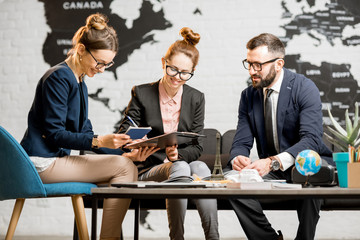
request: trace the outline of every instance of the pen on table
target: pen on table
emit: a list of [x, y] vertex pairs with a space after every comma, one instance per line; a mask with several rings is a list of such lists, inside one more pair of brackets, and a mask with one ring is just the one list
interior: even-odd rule
[[138, 125], [133, 121], [131, 117], [127, 115], [126, 117], [130, 120], [129, 121], [135, 126], [133, 127], [138, 127]]

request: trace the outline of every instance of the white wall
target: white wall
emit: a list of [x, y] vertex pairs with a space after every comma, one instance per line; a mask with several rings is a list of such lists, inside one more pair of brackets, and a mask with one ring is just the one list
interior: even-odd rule
[[[130, 90], [133, 85], [154, 81], [161, 77], [161, 58], [170, 44], [179, 38], [178, 33], [183, 26], [189, 26], [201, 34], [201, 40], [198, 46], [200, 53], [200, 61], [195, 75], [188, 84], [204, 92], [206, 97], [206, 113], [205, 128], [216, 128], [223, 133], [227, 130], [236, 127], [237, 111], [240, 93], [245, 88], [248, 74], [243, 68], [241, 62], [246, 56], [245, 43], [252, 37], [262, 32], [270, 32], [280, 36], [285, 33], [279, 26], [286, 22], [281, 17], [281, 1], [268, 1], [264, 0], [248, 1], [224, 0], [201, 0], [193, 1], [171, 0], [158, 2], [153, 0], [154, 9], [164, 8], [165, 16], [174, 26], [163, 31], [154, 31], [156, 43], [143, 45], [130, 56], [128, 62], [117, 69], [118, 80], [115, 80], [113, 74], [108, 72], [87, 81], [90, 94], [102, 86], [104, 90], [101, 95], [111, 97], [110, 106], [114, 109], [123, 109], [128, 103], [130, 96]], [[50, 29], [46, 23], [43, 4], [35, 0], [0, 0], [0, 125], [12, 133], [19, 142], [26, 128], [26, 118], [33, 99], [35, 87], [39, 79], [49, 66], [44, 60], [42, 54], [42, 47], [45, 38]], [[27, 200], [15, 235], [72, 235], [73, 217], [70, 199], [43, 199], [41, 200]], [[359, 212], [322, 212], [317, 234], [317, 239], [333, 238], [354, 239], [358, 238], [358, 232], [353, 223], [357, 223], [360, 217]], [[108, 110], [101, 103], [90, 100], [90, 116], [96, 133], [101, 134], [112, 132], [113, 126], [118, 120], [119, 115]], [[292, 238], [296, 235], [297, 221], [296, 212], [269, 212], [269, 217], [274, 227], [282, 230], [286, 238]], [[219, 212], [220, 233], [222, 238], [233, 237], [245, 237], [233, 211]], [[153, 210], [147, 219], [153, 231], [142, 228], [141, 235], [156, 238], [167, 236], [166, 212]], [[124, 18], [133, 19], [138, 18], [140, 1], [115, 0], [111, 6], [113, 12]], [[324, 47], [318, 52], [314, 50], [315, 46], [308, 36], [303, 35], [289, 51], [296, 53], [296, 48], [300, 47], [308, 50], [303, 53], [303, 58], [317, 60], [326, 58], [321, 56], [330, 46]], [[197, 211], [188, 211], [186, 218], [186, 237], [195, 237], [202, 238], [202, 230]], [[11, 213], [14, 201], [1, 201], [0, 206], [0, 236], [5, 234]], [[132, 236], [133, 211], [127, 215], [124, 225], [124, 236]], [[297, 2], [288, 1], [288, 6], [298, 9]], [[202, 11], [202, 15], [191, 14], [197, 7]], [[334, 57], [345, 59], [347, 57], [338, 52]], [[324, 5], [325, 1], [318, 1], [320, 5]], [[88, 222], [90, 222], [90, 216], [88, 211]]]

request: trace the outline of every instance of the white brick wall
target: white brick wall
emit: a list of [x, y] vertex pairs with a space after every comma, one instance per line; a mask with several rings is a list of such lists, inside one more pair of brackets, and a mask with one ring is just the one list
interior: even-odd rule
[[[171, 43], [179, 38], [178, 33], [181, 27], [188, 26], [201, 34], [201, 40], [199, 45], [200, 59], [196, 74], [189, 84], [204, 92], [206, 97], [206, 128], [218, 128], [222, 133], [229, 129], [236, 127], [237, 111], [240, 93], [246, 86], [247, 72], [243, 69], [241, 61], [246, 55], [245, 45], [248, 39], [262, 32], [271, 32], [275, 34], [285, 34], [279, 26], [285, 23], [281, 19], [281, 1], [271, 1], [261, 0], [251, 1], [219, 0], [201, 0], [193, 1], [171, 0], [158, 2], [153, 1], [155, 11], [163, 7], [165, 11], [165, 16], [174, 26], [164, 31], [154, 31], [156, 44], [146, 44], [129, 56], [128, 62], [117, 69], [119, 79], [115, 80], [113, 74], [108, 72], [87, 80], [90, 94], [100, 87], [105, 87], [100, 96], [111, 97], [110, 105], [111, 109], [123, 109], [128, 103], [130, 96], [130, 90], [133, 85], [154, 81], [161, 77], [161, 58]], [[44, 14], [43, 4], [35, 0], [0, 0], [0, 124], [13, 134], [16, 139], [20, 141], [26, 128], [26, 117], [32, 102], [37, 81], [50, 66], [43, 61], [42, 46], [49, 29]], [[69, 199], [51, 199], [47, 200], [27, 200], [15, 235], [71, 235], [73, 223], [72, 207]], [[317, 234], [318, 238], [358, 238], [358, 233], [352, 223], [357, 222], [360, 216], [359, 212], [322, 212]], [[119, 120], [119, 113], [107, 110], [101, 103], [90, 100], [90, 118], [97, 133], [102, 134], [111, 132], [115, 122]], [[296, 212], [269, 212], [269, 217], [275, 228], [281, 229], [287, 238], [295, 236], [297, 224]], [[294, 40], [293, 46], [288, 46], [290, 53], [300, 46], [308, 50], [303, 53], [305, 59], [320, 60], [329, 59], [329, 46], [321, 47], [319, 53], [313, 51], [314, 45], [307, 35]], [[233, 212], [219, 212], [220, 233], [222, 237], [245, 237]], [[167, 224], [165, 211], [153, 211], [147, 219], [155, 232], [141, 228], [141, 233], [154, 238], [167, 237]], [[128, 19], [127, 26], [132, 27], [132, 20], [138, 18], [141, 0], [134, 1], [118, 0], [111, 5], [113, 12]], [[186, 237], [202, 237], [202, 231], [197, 211], [188, 211], [186, 219]], [[0, 206], [0, 236], [5, 234], [11, 213], [14, 201], [1, 201]], [[124, 224], [125, 236], [132, 236], [133, 213], [129, 211]], [[346, 59], [347, 54], [341, 55], [333, 53], [332, 58], [340, 62]], [[359, 62], [354, 62], [352, 70], [359, 78]], [[202, 15], [191, 14], [197, 8], [201, 9]], [[345, 53], [356, 54], [350, 49], [344, 49]], [[335, 228], [338, 224], [343, 231], [339, 233]], [[159, 225], [156, 217], [163, 219]], [[296, 4], [294, 0], [288, 7]], [[343, 224], [339, 219], [345, 219]], [[87, 210], [89, 223], [90, 216]]]

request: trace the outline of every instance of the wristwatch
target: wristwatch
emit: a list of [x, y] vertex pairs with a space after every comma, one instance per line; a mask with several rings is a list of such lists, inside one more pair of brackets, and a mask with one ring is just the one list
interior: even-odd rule
[[98, 143], [98, 135], [94, 135], [92, 141], [92, 148], [97, 149], [99, 148]]
[[280, 164], [279, 160], [272, 156], [271, 158], [270, 156], [271, 161], [270, 166], [270, 170], [272, 171], [276, 171], [280, 169], [281, 164]]

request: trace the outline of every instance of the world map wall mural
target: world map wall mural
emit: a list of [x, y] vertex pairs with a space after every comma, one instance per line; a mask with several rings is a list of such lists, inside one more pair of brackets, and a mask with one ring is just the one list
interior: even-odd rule
[[[283, 37], [279, 36], [285, 44], [292, 41], [293, 37], [300, 34], [306, 34], [315, 39], [317, 46], [324, 43], [311, 32], [315, 32], [324, 36], [329, 43], [334, 47], [334, 40], [340, 39], [342, 44], [346, 46], [358, 46], [360, 43], [360, 35], [354, 35], [350, 37], [344, 37], [342, 33], [346, 27], [356, 28], [354, 27], [360, 23], [360, 13], [359, 2], [355, 0], [333, 0], [330, 4], [326, 4], [325, 9], [313, 12], [304, 12], [298, 15], [294, 15], [287, 10], [284, 0], [282, 6], [284, 10], [283, 18], [289, 18], [290, 22], [283, 26], [279, 26], [286, 30], [286, 35]], [[310, 62], [305, 62], [301, 61], [301, 53], [294, 55], [287, 55], [285, 59], [286, 67], [293, 70], [295, 72], [303, 74], [313, 80], [320, 90], [321, 98], [323, 104], [324, 116], [329, 116], [326, 110], [329, 104], [333, 115], [338, 118], [343, 120], [341, 124], [344, 124], [344, 109], [349, 108], [350, 113], [354, 111], [354, 103], [359, 101], [359, 87], [351, 72], [351, 64], [347, 63], [341, 64], [333, 64], [330, 59], [322, 62], [320, 66], [315, 65]], [[314, 5], [315, 0], [307, 1], [310, 6]], [[325, 123], [330, 124], [327, 120]]]
[[[152, 34], [148, 34], [153, 30], [164, 30], [172, 27], [172, 23], [165, 18], [163, 8], [155, 12], [151, 1], [143, 0], [140, 10], [140, 16], [134, 20], [132, 28], [128, 28], [125, 23], [126, 20], [111, 12], [110, 5], [113, 0], [93, 1], [63, 1], [38, 0], [44, 3], [46, 21], [51, 30], [48, 34], [43, 45], [43, 52], [44, 60], [52, 66], [64, 60], [68, 51], [71, 47], [71, 39], [75, 31], [83, 24], [84, 20], [89, 14], [99, 12], [105, 13], [109, 18], [110, 23], [121, 36], [119, 40], [120, 53], [114, 59], [115, 65], [107, 70], [114, 73], [115, 80], [117, 78], [116, 69], [128, 61], [128, 57], [145, 43], [157, 44]], [[322, 35], [330, 45], [334, 47], [334, 41], [339, 40], [346, 47], [360, 46], [360, 32], [351, 36], [344, 36], [343, 31], [347, 28], [355, 28], [360, 22], [360, 11], [359, 2], [355, 0], [332, 0], [325, 4], [322, 9], [309, 12], [304, 10], [299, 14], [290, 12], [287, 6], [287, 1], [282, 1], [278, 7], [282, 9], [282, 19], [287, 19], [289, 23], [277, 27], [285, 30], [285, 36], [277, 36], [287, 45], [292, 42], [295, 37], [302, 34], [306, 34], [314, 40], [314, 46], [321, 46], [325, 42], [316, 35]], [[351, 62], [345, 62], [341, 64], [333, 63], [325, 55], [320, 65], [306, 61], [302, 61], [302, 54], [299, 50], [298, 54], [287, 54], [285, 61], [285, 67], [295, 72], [303, 74], [313, 80], [320, 90], [323, 107], [324, 123], [329, 124], [327, 108], [331, 108], [333, 115], [344, 123], [344, 109], [349, 108], [350, 116], [353, 115], [355, 101], [360, 101], [358, 79], [354, 79]], [[98, 97], [102, 89], [98, 89], [97, 91], [89, 94], [92, 99], [102, 102], [106, 107], [110, 97]], [[202, 15], [201, 7], [192, 10], [192, 14]], [[311, 8], [315, 5], [315, 0], [307, 0], [306, 4]], [[120, 113], [125, 109], [119, 109]]]
[[[286, 1], [264, 0], [273, 9], [268, 9], [252, 3], [254, 1], [237, 1], [237, 5], [242, 8], [241, 15], [242, 19], [252, 19], [251, 24], [241, 24], [244, 22], [230, 19], [228, 24], [223, 27], [229, 29], [229, 34], [238, 32], [243, 33], [248, 31], [257, 34], [264, 30], [261, 22], [257, 22], [257, 15], [265, 15], [271, 11], [280, 13], [276, 22], [281, 23], [274, 26], [280, 34], [276, 34], [286, 45], [285, 67], [297, 73], [301, 73], [311, 79], [319, 89], [323, 107], [324, 125], [330, 125], [327, 109], [330, 108], [334, 117], [344, 124], [344, 109], [349, 109], [349, 115], [353, 116], [355, 102], [360, 102], [360, 91], [359, 87], [360, 67], [354, 64], [359, 62], [359, 55], [344, 56], [344, 51], [340, 51], [339, 47], [347, 52], [360, 52], [360, 0], [298, 0]], [[114, 59], [115, 65], [106, 70], [112, 74], [116, 84], [127, 79], [122, 80], [118, 70], [124, 67], [134, 53], [144, 51], [142, 47], [147, 44], [158, 45], [159, 41], [154, 34], [174, 28], [173, 32], [179, 32], [175, 21], [166, 18], [172, 13], [167, 7], [172, 4], [171, 0], [136, 0], [140, 3], [138, 16], [134, 19], [131, 26], [127, 25], [127, 19], [117, 14], [112, 5], [116, 0], [87, 1], [45, 0], [37, 0], [43, 3], [46, 21], [49, 30], [43, 42], [42, 54], [45, 62], [51, 66], [63, 61], [72, 46], [71, 40], [75, 31], [84, 24], [86, 17], [93, 13], [101, 12], [108, 16], [110, 24], [117, 32], [119, 36], [119, 52]], [[111, 86], [105, 85], [89, 91], [89, 97], [101, 105], [110, 112], [118, 112], [113, 128], [115, 133], [126, 107], [126, 102], [119, 106], [113, 107], [110, 103], [114, 96], [108, 93]], [[184, 7], [177, 9], [184, 17], [194, 16], [198, 19], [205, 19], [205, 24], [212, 25], [212, 15], [206, 11], [206, 4], [220, 5], [226, 5], [226, 0], [210, 0], [208, 1], [188, 1], [193, 3], [189, 9]], [[200, 84], [212, 86], [214, 94], [206, 96], [206, 100], [216, 97], [221, 101], [221, 93], [217, 97], [216, 86], [225, 85], [227, 79], [222, 79], [219, 73], [220, 82], [212, 83], [204, 81]], [[241, 59], [237, 59], [239, 67], [233, 71], [241, 73], [246, 77], [239, 77], [239, 81], [246, 82], [248, 76], [241, 64]], [[152, 226], [145, 220], [149, 212], [141, 212], [141, 224], [152, 232]], [[296, 45], [303, 39], [310, 39], [311, 51], [300, 45]], [[301, 3], [303, 7], [295, 11], [289, 4]], [[203, 40], [209, 33], [200, 31]], [[238, 105], [238, 99], [233, 99], [231, 103]], [[246, 54], [245, 45], [241, 46], [242, 51]], [[317, 53], [315, 49], [322, 49], [321, 54]], [[225, 38], [226, 36], [216, 35], [217, 38]], [[322, 55], [316, 59], [312, 55]], [[241, 90], [235, 93], [240, 97]], [[156, 79], [146, 79], [146, 81], [155, 81]], [[334, 55], [343, 57], [338, 59]], [[213, 68], [205, 70], [211, 72]], [[214, 59], [219, 57], [213, 54]], [[227, 11], [235, 10], [227, 8]], [[251, 84], [249, 78], [247, 84]], [[243, 45], [247, 42], [241, 41]], [[323, 53], [325, 48], [327, 52]]]
[[[170, 22], [165, 19], [163, 10], [156, 12], [153, 10], [153, 6], [150, 1], [143, 0], [140, 10], [140, 17], [135, 20], [131, 29], [127, 28], [125, 24], [126, 19], [121, 18], [116, 14], [111, 13], [110, 5], [113, 0], [93, 1], [68, 1], [62, 0], [58, 1], [44, 0], [38, 0], [44, 3], [46, 20], [51, 30], [48, 34], [43, 46], [43, 50], [44, 60], [52, 66], [64, 60], [68, 52], [72, 46], [72, 38], [77, 29], [84, 24], [84, 21], [90, 14], [100, 12], [106, 15], [117, 33], [122, 34], [119, 37], [119, 52], [114, 59], [114, 65], [107, 70], [113, 72], [115, 79], [118, 79], [116, 69], [128, 61], [128, 56], [132, 54], [135, 50], [140, 48], [142, 44], [150, 42], [155, 44], [153, 34], [148, 34], [153, 30], [163, 30], [172, 26]], [[98, 97], [103, 89], [101, 88], [93, 93], [89, 93], [89, 97], [96, 101], [102, 102], [104, 106], [110, 109], [109, 104], [110, 97]], [[122, 119], [125, 108], [123, 109], [112, 109], [110, 110], [119, 112], [119, 120], [114, 126], [114, 132], [117, 132], [120, 121]]]
[[113, 71], [116, 79], [116, 68], [127, 62], [129, 55], [135, 50], [140, 48], [142, 44], [149, 42], [154, 42], [153, 35], [148, 33], [154, 29], [163, 30], [172, 26], [164, 17], [163, 11], [154, 12], [150, 1], [143, 1], [140, 11], [140, 17], [134, 21], [132, 29], [128, 29], [125, 24], [125, 20], [115, 14], [112, 14], [110, 8], [111, 1], [78, 1], [74, 2], [64, 1], [38, 0], [45, 3], [45, 11], [47, 22], [51, 30], [44, 43], [43, 50], [44, 60], [52, 66], [64, 60], [68, 51], [72, 45], [71, 40], [73, 35], [79, 27], [84, 24], [84, 19], [92, 13], [101, 12], [108, 16], [109, 21], [116, 31], [121, 35], [119, 38], [119, 52], [122, 54], [117, 54], [114, 59], [114, 67], [107, 69]]

